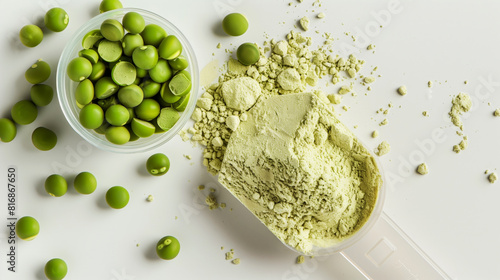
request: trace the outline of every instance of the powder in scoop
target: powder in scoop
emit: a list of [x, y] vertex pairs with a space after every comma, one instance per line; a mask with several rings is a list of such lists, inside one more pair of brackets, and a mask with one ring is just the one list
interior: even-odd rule
[[219, 174], [219, 181], [274, 233], [283, 242], [306, 254], [312, 252], [314, 247], [328, 247], [336, 244], [351, 236], [365, 224], [374, 207], [382, 181], [377, 165], [367, 149], [360, 144], [357, 139], [337, 118], [326, 104], [313, 94], [308, 93], [274, 96], [259, 101], [248, 113], [248, 120], [241, 123], [237, 130], [231, 136]]

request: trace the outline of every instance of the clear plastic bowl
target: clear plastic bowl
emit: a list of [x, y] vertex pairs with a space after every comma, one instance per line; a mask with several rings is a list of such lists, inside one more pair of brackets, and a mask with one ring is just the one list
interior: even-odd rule
[[[166, 143], [174, 137], [182, 128], [189, 119], [194, 110], [199, 91], [199, 74], [197, 62], [193, 49], [187, 39], [179, 29], [169, 21], [154, 13], [145, 10], [133, 8], [126, 8], [109, 11], [99, 15], [93, 18], [79, 28], [64, 49], [61, 55], [57, 68], [56, 85], [57, 83], [57, 94], [61, 108], [65, 117], [71, 126], [80, 136], [93, 145], [103, 150], [121, 153], [131, 153], [144, 152], [158, 147]], [[177, 122], [171, 129], [161, 134], [157, 134], [121, 145], [117, 145], [110, 142], [106, 139], [104, 135], [96, 133], [95, 131], [84, 128], [79, 121], [79, 115], [80, 109], [77, 105], [74, 93], [78, 83], [73, 81], [67, 76], [66, 71], [68, 63], [74, 58], [78, 56], [78, 52], [83, 49], [82, 44], [82, 40], [85, 34], [92, 30], [99, 29], [102, 22], [106, 19], [116, 19], [121, 22], [124, 15], [132, 11], [137, 12], [144, 17], [146, 24], [156, 24], [164, 28], [167, 34], [176, 36], [180, 41], [183, 47], [182, 55], [188, 60], [189, 65], [186, 70], [192, 75], [192, 90], [185, 111], [181, 113], [180, 119]]]

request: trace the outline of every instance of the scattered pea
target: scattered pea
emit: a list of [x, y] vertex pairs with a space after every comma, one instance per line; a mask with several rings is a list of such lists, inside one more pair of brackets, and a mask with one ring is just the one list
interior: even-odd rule
[[161, 27], [155, 24], [147, 24], [141, 34], [142, 38], [143, 37], [145, 45], [151, 45], [157, 47], [159, 46], [162, 41], [167, 35], [166, 31]]
[[142, 32], [144, 30], [145, 26], [145, 21], [144, 19], [139, 13], [135, 12], [127, 12], [129, 13], [125, 14], [122, 20], [123, 25], [126, 30], [132, 34], [138, 34]]
[[179, 253], [180, 249], [180, 244], [178, 240], [174, 237], [172, 236], [165, 236], [158, 241], [156, 248], [156, 252], [158, 256], [162, 259], [167, 260], [171, 260], [175, 258]]
[[254, 64], [258, 61], [260, 57], [260, 53], [258, 47], [253, 43], [243, 43], [238, 47], [236, 55], [238, 60], [241, 64], [246, 65], [246, 66]]
[[129, 201], [129, 195], [128, 191], [124, 188], [120, 186], [114, 186], [109, 189], [106, 193], [106, 201], [107, 203], [111, 208], [118, 209], [124, 208], [128, 203]]
[[78, 82], [82, 81], [87, 78], [89, 77], [92, 72], [92, 66], [91, 62], [87, 59], [83, 57], [77, 57], [73, 59], [72, 59], [68, 65], [67, 68], [67, 74], [71, 80]]
[[232, 36], [239, 36], [243, 34], [247, 31], [248, 27], [248, 22], [247, 18], [243, 15], [239, 13], [233, 13], [226, 15], [222, 22], [222, 26], [225, 33]]
[[25, 77], [28, 82], [32, 84], [37, 84], [45, 82], [50, 76], [51, 72], [50, 65], [46, 62], [40, 59], [29, 68], [27, 69], [25, 73]]
[[68, 269], [65, 261], [61, 259], [57, 258], [53, 258], [47, 262], [44, 268], [44, 272], [46, 276], [49, 280], [62, 280], [67, 274]]
[[17, 133], [17, 128], [14, 122], [11, 120], [7, 118], [1, 118], [0, 121], [0, 141], [6, 143], [10, 142], [16, 137]]
[[92, 173], [88, 172], [81, 172], [75, 177], [74, 182], [74, 186], [77, 191], [81, 194], [89, 194], [93, 193], [96, 189], [97, 185], [97, 181], [95, 177]]
[[47, 128], [43, 127], [38, 127], [33, 131], [32, 136], [32, 142], [34, 146], [38, 149], [42, 151], [48, 151], [52, 149], [56, 146], [57, 142], [57, 135], [51, 130]]
[[67, 13], [64, 9], [56, 7], [52, 8], [52, 9], [48, 10], [44, 18], [44, 22], [46, 27], [50, 30], [56, 32], [60, 32], [64, 30], [67, 26], [69, 22], [69, 17]]
[[38, 110], [36, 106], [32, 101], [27, 100], [23, 100], [18, 102], [12, 107], [11, 112], [11, 116], [13, 121], [18, 124], [22, 125], [26, 125], [31, 123], [36, 119], [38, 114]]
[[34, 239], [35, 238], [36, 238], [39, 233], [40, 229], [40, 225], [36, 219], [30, 216], [24, 216], [17, 221], [16, 226], [16, 233], [19, 238], [23, 240], [29, 241]]
[[53, 90], [51, 86], [43, 84], [36, 84], [31, 87], [30, 92], [31, 101], [36, 105], [41, 107], [50, 104], [53, 98]]
[[99, 8], [99, 12], [102, 13], [112, 10], [116, 9], [120, 9], [124, 7], [123, 6], [122, 3], [118, 0], [103, 0], [100, 4]]
[[46, 192], [50, 195], [54, 197], [60, 197], [67, 193], [67, 183], [66, 179], [62, 176], [58, 174], [53, 174], [46, 178], [44, 185]]
[[166, 174], [168, 171], [170, 166], [170, 162], [168, 157], [165, 154], [161, 153], [157, 153], [150, 156], [147, 161], [146, 164], [147, 171], [152, 175], [156, 176], [160, 176]]
[[38, 26], [31, 24], [23, 27], [20, 31], [19, 36], [21, 43], [27, 47], [31, 48], [36, 46], [40, 44], [43, 39], [43, 32]]

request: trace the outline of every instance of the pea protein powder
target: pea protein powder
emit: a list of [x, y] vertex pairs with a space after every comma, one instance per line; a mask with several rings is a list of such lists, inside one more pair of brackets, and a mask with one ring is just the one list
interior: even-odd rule
[[313, 93], [298, 93], [274, 96], [258, 101], [254, 107], [248, 111], [248, 119], [240, 124], [237, 129], [231, 136], [219, 173], [219, 181], [251, 211], [283, 242], [304, 253], [311, 253], [315, 247], [327, 247], [332, 246], [351, 236], [364, 225], [373, 210], [382, 183], [382, 179], [374, 158], [349, 130], [336, 117], [328, 106]]

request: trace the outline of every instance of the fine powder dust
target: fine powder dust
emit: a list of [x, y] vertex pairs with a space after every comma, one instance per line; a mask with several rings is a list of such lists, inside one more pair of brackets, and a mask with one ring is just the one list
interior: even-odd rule
[[231, 136], [219, 174], [219, 181], [251, 211], [283, 242], [306, 254], [311, 253], [315, 247], [327, 247], [332, 246], [349, 237], [362, 227], [373, 210], [382, 181], [379, 171], [374, 159], [355, 137], [336, 117], [326, 104], [313, 94], [307, 93], [298, 93], [271, 97], [258, 102], [248, 113], [248, 120], [242, 123]]

